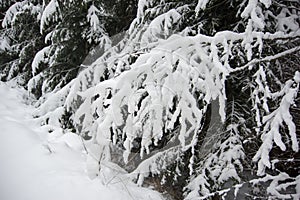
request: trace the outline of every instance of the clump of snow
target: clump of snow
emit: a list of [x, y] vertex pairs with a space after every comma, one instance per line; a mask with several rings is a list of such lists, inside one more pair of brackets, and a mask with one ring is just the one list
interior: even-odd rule
[[[267, 192], [269, 196], [270, 199], [289, 199], [298, 200], [300, 196], [299, 190], [300, 188], [300, 174], [296, 177], [292, 177], [288, 175], [288, 174], [284, 172], [280, 172], [279, 174], [275, 175], [270, 175], [268, 174], [261, 178], [251, 180], [250, 182], [252, 185], [256, 185], [260, 183], [263, 183], [270, 182], [269, 186], [267, 188]], [[285, 194], [285, 190], [286, 191], [288, 187], [292, 187], [290, 186], [295, 186], [295, 194]]]
[[59, 4], [57, 0], [51, 0], [47, 6], [45, 8], [42, 13], [41, 20], [40, 28], [41, 34], [45, 28], [45, 26], [49, 24], [51, 20], [52, 21], [57, 21], [60, 17], [60, 11]]
[[209, 0], [198, 0], [198, 1], [195, 11], [197, 15], [200, 11], [201, 10], [205, 9], [207, 4], [208, 4]]
[[22, 2], [17, 2], [10, 7], [6, 12], [5, 16], [2, 22], [2, 28], [3, 26], [5, 28], [9, 26], [13, 23], [14, 19], [15, 16], [18, 11], [22, 9], [22, 7], [28, 2], [26, 1], [20, 1]]
[[39, 68], [39, 65], [42, 63], [47, 63], [48, 61], [48, 55], [50, 48], [50, 46], [48, 46], [44, 48], [37, 53], [34, 58], [32, 64], [32, 74], [35, 75]]
[[30, 1], [26, 0], [22, 0], [24, 1], [20, 1], [16, 2], [6, 11], [5, 16], [2, 22], [2, 26], [3, 28], [7, 28], [10, 26], [12, 26], [17, 18], [17, 15], [22, 11], [29, 11], [31, 14], [36, 15], [37, 19], [38, 20], [39, 20], [41, 11], [41, 7], [38, 3], [38, 5], [33, 5]]
[[298, 24], [297, 19], [300, 17], [297, 14], [289, 12], [289, 10], [287, 9], [282, 9], [280, 13], [277, 17], [278, 19], [277, 23], [277, 27], [278, 31], [283, 31], [281, 32], [289, 33], [290, 31], [294, 31], [292, 32], [299, 30], [299, 22]]
[[97, 8], [93, 5], [89, 8], [87, 17], [89, 22], [90, 22], [91, 27], [93, 27], [94, 31], [97, 31], [100, 26], [100, 22], [98, 17], [97, 14], [98, 13], [100, 13], [99, 9]]
[[156, 39], [157, 38], [162, 38], [164, 39], [170, 36], [173, 26], [173, 24], [177, 23], [181, 17], [181, 16], [175, 9], [171, 9], [171, 10], [155, 18], [149, 25], [147, 29], [143, 35], [141, 39], [141, 42], [146, 44]]
[[0, 53], [2, 51], [6, 51], [11, 49], [10, 45], [9, 44], [8, 38], [6, 37], [0, 37]]
[[111, 48], [112, 42], [107, 33], [99, 17], [102, 16], [102, 17], [105, 16], [107, 17], [107, 15], [102, 7], [98, 8], [97, 8], [94, 4], [89, 7], [87, 15], [87, 20], [90, 24], [90, 28], [83, 33], [83, 35], [86, 39], [87, 37], [88, 42], [91, 43], [94, 41], [99, 43], [99, 46], [103, 47], [105, 51]]

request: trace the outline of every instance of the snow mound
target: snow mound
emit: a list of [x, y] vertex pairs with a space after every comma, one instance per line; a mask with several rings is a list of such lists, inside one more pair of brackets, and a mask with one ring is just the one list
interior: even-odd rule
[[87, 157], [83, 150], [83, 142], [79, 136], [70, 132], [63, 133], [63, 131], [59, 129], [49, 133], [47, 129], [39, 127], [37, 123], [33, 120], [31, 116], [33, 108], [22, 103], [21, 101], [26, 94], [24, 90], [18, 89], [12, 89], [6, 84], [0, 82], [0, 164], [0, 199], [15, 200], [80, 200], [85, 199], [94, 200], [99, 199], [103, 200], [118, 199], [126, 200], [139, 199], [163, 199], [159, 194], [149, 189], [138, 187], [127, 179], [124, 175], [120, 176], [116, 168], [108, 164], [103, 170], [102, 174], [98, 177], [92, 180], [88, 178], [86, 170], [86, 161]]

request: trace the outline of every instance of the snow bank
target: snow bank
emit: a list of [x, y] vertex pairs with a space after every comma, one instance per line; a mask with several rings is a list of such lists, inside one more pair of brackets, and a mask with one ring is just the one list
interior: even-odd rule
[[[102, 175], [92, 180], [89, 179], [86, 172], [86, 155], [84, 151], [81, 138], [77, 135], [69, 132], [65, 133], [60, 129], [55, 130], [49, 134], [47, 127], [40, 128], [31, 117], [32, 107], [24, 105], [21, 101], [26, 93], [20, 89], [11, 89], [5, 84], [0, 82], [0, 162], [0, 199], [15, 200], [79, 200], [86, 199], [93, 200], [99, 199], [103, 200], [118, 199], [162, 199], [159, 194], [149, 189], [137, 187], [127, 179], [121, 179], [114, 167], [108, 166], [103, 170]], [[111, 179], [112, 181], [105, 180], [105, 176]]]

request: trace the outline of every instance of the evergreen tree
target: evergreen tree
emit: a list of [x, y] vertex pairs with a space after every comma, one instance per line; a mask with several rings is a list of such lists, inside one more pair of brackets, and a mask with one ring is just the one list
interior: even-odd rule
[[[133, 21], [125, 39], [118, 44], [117, 48], [109, 51], [90, 67], [81, 73], [79, 77], [56, 95], [63, 100], [58, 108], [52, 110], [55, 115], [45, 115], [48, 120], [58, 122], [57, 112], [63, 110], [71, 111], [73, 123], [81, 133], [87, 133], [99, 147], [91, 153], [90, 162], [105, 163], [110, 161], [117, 162], [131, 172], [131, 177], [141, 184], [145, 181], [154, 185], [159, 189], [166, 190], [175, 198], [181, 199], [214, 198], [240, 198], [244, 190], [248, 191], [248, 198], [259, 196], [270, 196], [285, 198], [291, 195], [297, 199], [298, 172], [292, 174], [284, 170], [272, 155], [279, 150], [272, 144], [278, 145], [283, 156], [285, 151], [293, 158], [298, 151], [298, 141], [295, 125], [289, 113], [289, 109], [296, 97], [299, 85], [299, 59], [289, 60], [296, 68], [288, 68], [290, 75], [288, 79], [278, 80], [278, 65], [286, 65], [280, 59], [298, 55], [299, 25], [297, 3], [285, 2], [281, 5], [267, 1], [242, 1], [233, 3], [228, 1], [200, 1], [196, 4], [192, 2], [144, 1], [140, 0], [138, 7], [137, 18]], [[210, 117], [210, 105], [216, 99], [219, 103], [220, 122], [224, 126], [212, 136], [215, 144], [205, 156], [202, 151], [201, 146], [208, 131], [206, 127]], [[47, 113], [51, 100], [40, 107], [40, 115]], [[288, 196], [281, 191], [289, 185]], [[118, 154], [123, 156], [123, 162], [116, 158]], [[280, 74], [286, 74], [284, 68]], [[242, 96], [239, 91], [244, 91]], [[138, 159], [136, 153], [140, 155]]]
[[[81, 64], [85, 61], [90, 52], [97, 51], [104, 51], [111, 47], [113, 41], [109, 37], [118, 33], [128, 26], [131, 20], [134, 5], [134, 1], [125, 2], [96, 0], [77, 1], [62, 1], [52, 0], [44, 4], [44, 8], [42, 13], [40, 27], [41, 32], [46, 38], [46, 43], [48, 46], [43, 49], [37, 54], [33, 63], [33, 72], [34, 76], [29, 83], [29, 91], [39, 97], [44, 94], [60, 88], [65, 85], [78, 75], [78, 71], [82, 68]], [[129, 19], [124, 21], [124, 16]]]
[[[172, 199], [233, 199], [260, 198], [299, 199], [300, 174], [299, 169], [299, 100], [300, 68], [299, 33], [299, 3], [295, 1], [275, 0], [249, 0], [227, 1], [215, 0], [181, 1], [158, 0], [120, 1], [65, 1], [52, 0], [45, 2], [40, 12], [33, 12], [42, 6], [24, 1], [16, 3], [13, 16], [20, 16], [30, 7], [30, 17], [22, 18], [38, 22], [38, 30], [17, 40], [17, 43], [10, 42], [8, 48], [23, 41], [28, 37], [41, 32], [45, 38], [47, 46], [35, 54], [33, 62], [22, 57], [22, 67], [31, 62], [34, 76], [29, 82], [29, 90], [38, 97], [42, 96], [35, 114], [42, 124], [72, 128], [88, 141], [88, 169], [91, 177], [105, 172], [100, 167], [113, 162], [127, 170], [127, 176], [140, 185], [150, 184], [162, 192], [167, 192]], [[98, 44], [104, 52], [94, 63], [80, 71], [80, 66], [90, 50], [94, 49]], [[13, 30], [18, 32], [18, 17], [11, 17], [3, 20], [6, 31]], [[114, 43], [107, 36], [129, 28], [121, 41]], [[24, 50], [22, 54], [18, 50], [14, 55], [22, 55], [29, 52]], [[10, 71], [20, 73], [13, 67], [8, 67]], [[132, 14], [137, 14], [130, 25]], [[5, 15], [10, 16], [11, 7]], [[3, 74], [15, 74], [6, 72], [1, 68]], [[128, 15], [128, 22], [123, 19]], [[5, 54], [11, 51], [4, 49]]]
[[110, 46], [110, 40], [104, 26], [104, 20], [102, 19], [106, 14], [99, 1], [61, 1], [51, 0], [47, 5], [45, 3], [41, 18], [40, 30], [46, 37], [46, 43], [48, 46], [41, 50], [36, 56], [32, 65], [34, 77], [29, 81], [29, 90], [38, 97], [46, 93], [50, 92], [56, 88], [61, 88], [71, 80], [76, 77], [82, 63], [92, 48], [99, 44], [106, 49]]
[[1, 75], [0, 76], [1, 80], [10, 80], [15, 77], [19, 79], [19, 84], [26, 86], [27, 82], [31, 77], [31, 64], [34, 56], [43, 46], [43, 38], [39, 31], [39, 20], [41, 9], [41, 5], [36, 1], [29, 1], [19, 1], [14, 3], [14, 1], [3, 1], [1, 5], [4, 6], [1, 8], [8, 8], [2, 22], [1, 42], [1, 46], [4, 46], [4, 50], [0, 52], [1, 59], [0, 64]]

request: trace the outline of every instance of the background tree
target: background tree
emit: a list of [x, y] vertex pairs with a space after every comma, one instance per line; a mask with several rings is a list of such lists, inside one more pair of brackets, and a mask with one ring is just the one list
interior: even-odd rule
[[1, 80], [10, 80], [15, 77], [19, 79], [19, 84], [26, 86], [28, 81], [31, 77], [31, 64], [34, 56], [43, 46], [43, 36], [39, 32], [39, 17], [41, 10], [41, 5], [36, 1], [19, 1], [15, 3], [12, 1], [3, 1], [1, 5], [4, 6], [1, 8], [8, 8], [8, 9], [4, 18], [2, 21], [2, 25], [1, 38], [3, 38], [0, 44], [6, 44], [5, 50], [0, 52], [1, 62], [0, 60], [1, 68]]

